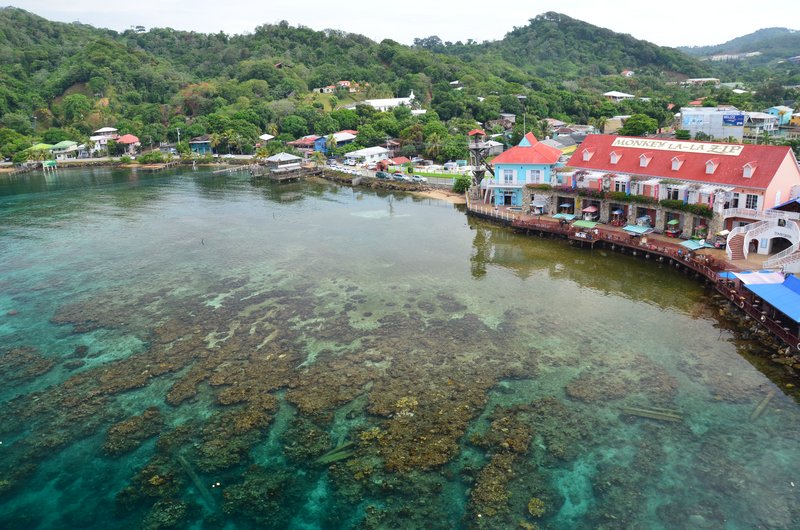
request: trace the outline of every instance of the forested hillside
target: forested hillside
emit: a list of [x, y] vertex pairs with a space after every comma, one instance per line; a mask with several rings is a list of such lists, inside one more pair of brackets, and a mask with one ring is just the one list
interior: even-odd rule
[[[682, 89], [673, 81], [707, 73], [705, 65], [675, 50], [661, 47], [553, 13], [542, 14], [495, 43], [442, 43], [436, 36], [418, 40], [414, 47], [387, 40], [377, 43], [363, 36], [331, 30], [317, 31], [284, 23], [259, 26], [246, 35], [206, 34], [157, 28], [144, 32], [131, 30], [120, 33], [79, 24], [54, 23], [17, 8], [0, 8], [0, 155], [10, 156], [38, 141], [53, 143], [66, 139], [84, 142], [94, 129], [110, 125], [139, 137], [146, 146], [176, 140], [180, 129], [183, 139], [210, 133], [215, 149], [248, 152], [264, 131], [278, 136], [278, 143], [309, 134], [327, 135], [341, 129], [359, 130], [358, 141], [347, 149], [384, 143], [387, 137], [400, 138], [405, 154], [419, 153], [438, 158], [464, 157], [465, 131], [507, 112], [526, 115], [529, 127], [537, 136], [549, 133], [541, 121], [548, 116], [570, 122], [603, 124], [604, 119], [617, 114], [646, 114], [663, 126], [672, 120], [667, 104], [682, 105], [710, 89]], [[404, 109], [386, 113], [362, 106], [352, 109], [342, 108], [367, 98], [406, 96], [413, 90], [426, 115], [417, 118]], [[317, 94], [312, 89], [349, 80], [361, 86], [359, 93]], [[620, 90], [650, 99], [611, 104], [600, 95], [606, 90]], [[739, 96], [739, 104], [758, 106], [765, 103], [756, 99]], [[622, 69], [636, 69], [635, 77], [620, 76]], [[722, 104], [733, 95], [725, 92], [714, 99]], [[787, 99], [773, 91], [770, 97]]]

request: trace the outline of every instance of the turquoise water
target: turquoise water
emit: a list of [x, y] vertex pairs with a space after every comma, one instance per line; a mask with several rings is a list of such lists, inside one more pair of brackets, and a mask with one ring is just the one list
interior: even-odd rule
[[0, 528], [203, 528], [609, 528], [796, 528], [800, 515], [800, 408], [774, 383], [744, 358], [701, 284], [665, 266], [610, 252], [575, 249], [561, 241], [523, 237], [471, 218], [449, 203], [402, 194], [355, 190], [323, 182], [255, 186], [242, 176], [216, 176], [205, 170], [156, 173], [103, 170], [73, 171], [0, 182]]

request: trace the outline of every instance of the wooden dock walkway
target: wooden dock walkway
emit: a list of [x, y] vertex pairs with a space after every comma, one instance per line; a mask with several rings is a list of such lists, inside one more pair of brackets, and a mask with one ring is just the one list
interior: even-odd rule
[[[691, 252], [679, 244], [667, 240], [663, 236], [648, 234], [643, 237], [627, 233], [623, 229], [605, 225], [592, 228], [577, 228], [569, 224], [548, 217], [527, 215], [522, 213], [475, 203], [475, 199], [467, 197], [467, 208], [468, 214], [501, 223], [526, 234], [553, 235], [565, 238], [572, 242], [589, 243], [592, 250], [597, 243], [612, 250], [629, 251], [633, 256], [641, 255], [648, 259], [653, 258], [661, 262], [666, 262], [677, 268], [685, 268], [713, 284], [715, 290], [794, 351], [800, 353], [800, 337], [795, 330], [790, 329], [764, 311], [759, 300], [738, 282], [721, 276], [724, 271], [739, 272], [740, 268], [729, 261], [702, 254]], [[591, 232], [585, 236], [576, 236], [581, 232]]]

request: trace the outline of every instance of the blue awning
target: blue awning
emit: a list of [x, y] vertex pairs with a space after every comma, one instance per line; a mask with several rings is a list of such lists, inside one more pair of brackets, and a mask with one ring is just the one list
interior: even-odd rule
[[649, 227], [634, 225], [627, 225], [622, 229], [628, 232], [639, 235], [645, 234], [651, 232], [653, 229]]
[[552, 216], [557, 219], [564, 219], [568, 221], [570, 221], [576, 218], [576, 215], [571, 214], [559, 213]]
[[574, 205], [571, 203], [563, 203], [559, 205], [559, 207], [566, 208], [572, 207]]
[[687, 240], [680, 243], [680, 245], [690, 250], [695, 251], [704, 248], [715, 248], [711, 245], [706, 243], [700, 243], [699, 241], [691, 240]]
[[762, 299], [767, 303], [790, 318], [796, 323], [800, 323], [800, 280], [794, 277], [789, 277], [783, 283], [777, 284], [756, 284], [748, 285], [747, 288]]

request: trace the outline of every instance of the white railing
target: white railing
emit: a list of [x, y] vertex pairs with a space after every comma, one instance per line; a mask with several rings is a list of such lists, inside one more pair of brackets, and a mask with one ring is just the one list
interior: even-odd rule
[[754, 209], [740, 208], [723, 209], [723, 218], [734, 217], [763, 220], [774, 219], [800, 220], [800, 213], [796, 212], [789, 212], [774, 210], [759, 211]]
[[505, 209], [495, 209], [494, 206], [486, 206], [475, 204], [474, 205], [468, 194], [467, 195], [467, 210], [489, 217], [510, 222], [515, 220], [522, 214], [520, 213], [512, 212]]
[[797, 242], [792, 245], [783, 251], [776, 254], [763, 263], [765, 267], [772, 267], [784, 265], [798, 260], [798, 250], [800, 250], [800, 226], [795, 223], [789, 223], [786, 227], [787, 229], [795, 234], [795, 238]]
[[760, 222], [752, 223], [747, 225], [734, 228], [730, 233], [727, 238], [726, 252], [729, 259], [732, 259], [732, 249], [730, 243], [736, 235], [743, 235], [743, 247], [742, 249], [745, 260], [748, 256], [748, 247], [747, 243], [748, 234], [755, 235], [750, 232], [756, 230], [756, 233], [760, 233], [762, 228], [770, 226], [772, 224], [767, 221], [758, 221]]

